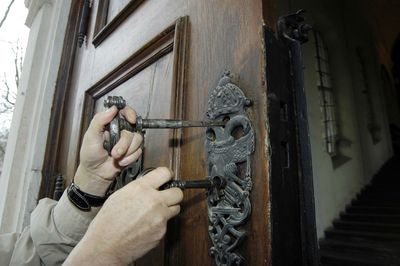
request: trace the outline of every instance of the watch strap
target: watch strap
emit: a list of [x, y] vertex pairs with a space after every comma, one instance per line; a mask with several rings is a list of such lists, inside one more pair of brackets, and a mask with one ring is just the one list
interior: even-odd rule
[[89, 194], [82, 191], [79, 188], [73, 181], [68, 187], [67, 189], [67, 193], [68, 197], [72, 204], [82, 211], [89, 212], [91, 209], [91, 207], [97, 207], [102, 206], [107, 199], [108, 195], [101, 197]]

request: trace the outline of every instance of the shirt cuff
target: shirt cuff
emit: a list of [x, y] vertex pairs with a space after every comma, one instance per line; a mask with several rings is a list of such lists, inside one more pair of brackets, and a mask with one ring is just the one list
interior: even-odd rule
[[100, 207], [91, 207], [91, 211], [85, 212], [80, 210], [71, 203], [65, 190], [62, 196], [57, 204], [54, 209], [53, 216], [55, 225], [56, 225], [58, 230], [65, 235], [77, 241], [81, 241], [80, 240], [86, 232], [88, 226], [100, 209]]

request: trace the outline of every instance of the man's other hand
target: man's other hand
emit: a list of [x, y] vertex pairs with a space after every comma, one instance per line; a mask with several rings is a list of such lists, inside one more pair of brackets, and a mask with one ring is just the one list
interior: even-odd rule
[[126, 265], [142, 256], [150, 250], [158, 245], [166, 231], [167, 221], [172, 217], [176, 216], [180, 211], [179, 203], [183, 200], [183, 193], [180, 189], [175, 188], [159, 191], [159, 187], [169, 181], [172, 177], [172, 172], [167, 168], [161, 167], [154, 170], [143, 177], [128, 184], [111, 195], [90, 225], [87, 232], [84, 237], [71, 253], [66, 262], [66, 265], [74, 265], [79, 262], [79, 265]]

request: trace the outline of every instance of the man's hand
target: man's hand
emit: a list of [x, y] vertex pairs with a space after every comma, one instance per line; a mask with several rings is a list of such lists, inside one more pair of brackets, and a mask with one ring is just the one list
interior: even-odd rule
[[[103, 144], [108, 134], [105, 130], [105, 126], [117, 115], [118, 109], [114, 106], [104, 112], [97, 113], [92, 120], [88, 129], [84, 136], [82, 146], [80, 152], [80, 164], [74, 177], [74, 181], [82, 191], [94, 195], [103, 196], [111, 182], [115, 178], [122, 168], [132, 163], [138, 159], [142, 153], [141, 144], [143, 140], [141, 134], [129, 132], [125, 130], [121, 131], [121, 135], [120, 139], [113, 149], [110, 157], [107, 151], [103, 148]], [[126, 107], [119, 112], [133, 125], [136, 121], [136, 114], [134, 110], [129, 107]]]
[[178, 204], [183, 200], [183, 193], [180, 189], [175, 188], [159, 191], [158, 188], [170, 180], [172, 176], [171, 171], [167, 168], [161, 167], [149, 173], [143, 177], [128, 184], [111, 195], [90, 225], [87, 232], [84, 237], [74, 249], [66, 261], [64, 265], [126, 265], [131, 262], [142, 256], [157, 245], [163, 237], [166, 231], [167, 221], [172, 217], [176, 216], [180, 211], [180, 207]]

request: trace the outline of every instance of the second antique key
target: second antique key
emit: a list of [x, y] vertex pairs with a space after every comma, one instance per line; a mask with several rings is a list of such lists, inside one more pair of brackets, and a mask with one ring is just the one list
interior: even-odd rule
[[217, 177], [216, 177], [211, 179], [197, 180], [187, 180], [189, 181], [181, 180], [173, 180], [160, 187], [160, 191], [161, 190], [167, 189], [175, 187], [182, 189], [182, 190], [187, 189], [204, 189], [209, 190], [213, 188], [221, 189], [224, 185], [221, 178]]
[[[176, 187], [182, 189], [182, 190], [187, 189], [204, 189], [209, 190], [214, 188], [219, 189], [223, 188], [225, 186], [224, 179], [218, 176], [216, 176], [212, 178], [207, 177], [206, 179], [200, 180], [172, 180], [166, 183], [160, 187], [160, 190], [163, 190]], [[139, 179], [156, 168], [151, 167], [142, 171], [137, 177]]]

